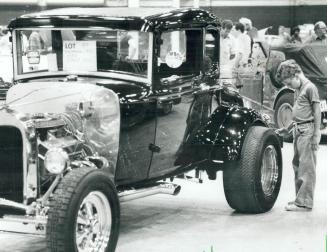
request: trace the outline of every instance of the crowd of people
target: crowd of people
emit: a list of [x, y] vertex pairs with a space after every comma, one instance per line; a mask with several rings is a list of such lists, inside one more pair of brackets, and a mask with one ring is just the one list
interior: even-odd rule
[[[252, 25], [252, 21], [248, 18], [242, 17], [235, 24], [230, 20], [224, 20], [222, 23], [220, 45], [220, 78], [225, 79], [231, 79], [235, 78], [236, 73], [246, 66], [251, 60], [252, 48], [254, 40], [258, 38], [258, 30]], [[296, 45], [300, 44], [315, 43], [327, 43], [327, 25], [322, 21], [315, 22], [314, 29], [313, 28], [314, 33], [310, 34], [306, 37], [301, 36], [301, 30], [300, 26], [296, 26], [290, 29], [290, 34], [286, 32], [281, 32], [280, 36], [284, 41], [283, 43]]]
[[314, 32], [313, 34], [309, 34], [308, 38], [303, 39], [300, 35], [301, 31], [300, 26], [296, 26], [291, 29], [290, 34], [291, 35], [286, 34], [286, 42], [291, 43], [297, 44], [316, 43], [327, 43], [327, 37], [326, 32], [327, 34], [327, 28], [326, 24], [322, 21], [319, 21], [315, 23], [314, 28]]
[[231, 79], [235, 78], [235, 74], [241, 69], [246, 67], [250, 60], [252, 52], [252, 47], [254, 39], [258, 36], [258, 30], [252, 25], [252, 21], [249, 18], [241, 17], [238, 22], [234, 24], [231, 20], [223, 20], [221, 27], [220, 38], [220, 79]]

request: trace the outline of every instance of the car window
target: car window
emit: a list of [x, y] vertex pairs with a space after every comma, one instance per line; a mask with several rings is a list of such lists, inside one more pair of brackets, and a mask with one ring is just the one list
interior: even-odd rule
[[204, 70], [205, 72], [210, 69], [210, 68], [213, 63], [217, 63], [219, 57], [218, 52], [219, 45], [218, 44], [219, 40], [218, 31], [213, 29], [209, 29], [206, 31], [205, 40], [205, 47], [204, 66]]
[[113, 30], [84, 30], [74, 29], [52, 30], [41, 29], [37, 30], [22, 30], [16, 32], [17, 48], [17, 70], [18, 74], [46, 71], [51, 72], [69, 71], [98, 72], [122, 72], [131, 74], [147, 76], [149, 45], [149, 33], [137, 31]]
[[161, 35], [162, 43], [160, 49], [160, 60], [162, 63], [166, 63], [166, 55], [172, 52], [179, 53], [182, 57], [182, 62], [185, 62], [186, 58], [185, 59], [186, 45], [186, 38], [185, 31], [174, 31], [170, 32], [166, 32]]
[[159, 72], [160, 78], [167, 78], [173, 76], [177, 76], [193, 75], [199, 73], [200, 69], [201, 62], [201, 58], [203, 54], [202, 35], [202, 30], [185, 30], [183, 31], [178, 31], [166, 32], [161, 35], [160, 55], [158, 60], [159, 66]]

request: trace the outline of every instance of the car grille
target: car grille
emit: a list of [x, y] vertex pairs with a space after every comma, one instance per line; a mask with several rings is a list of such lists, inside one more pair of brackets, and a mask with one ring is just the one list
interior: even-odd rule
[[4, 127], [0, 127], [0, 197], [9, 200], [13, 200], [17, 202], [23, 202], [23, 148], [22, 137], [20, 132], [17, 128], [6, 126], [2, 126]]

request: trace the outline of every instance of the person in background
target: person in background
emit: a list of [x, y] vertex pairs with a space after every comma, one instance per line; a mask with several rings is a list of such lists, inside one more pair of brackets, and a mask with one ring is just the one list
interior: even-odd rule
[[245, 33], [250, 37], [251, 43], [251, 49], [250, 58], [252, 55], [252, 48], [254, 44], [254, 38], [255, 40], [258, 36], [258, 32], [257, 28], [253, 27], [252, 22], [250, 19], [243, 17], [239, 19], [239, 23], [242, 23], [244, 25], [245, 29]]
[[319, 21], [315, 24], [314, 29], [315, 33], [317, 37], [316, 37], [315, 41], [325, 42], [325, 43], [327, 42], [326, 31], [327, 28], [325, 23], [323, 21]]
[[236, 23], [235, 25], [236, 49], [237, 55], [236, 53], [235, 67], [237, 68], [241, 67], [245, 67], [248, 62], [251, 51], [251, 41], [250, 37], [246, 34], [245, 33], [245, 28], [243, 24], [241, 23]]
[[230, 20], [225, 20], [222, 22], [222, 26], [220, 34], [220, 78], [227, 79], [231, 79], [233, 76], [234, 61], [236, 54], [236, 50], [235, 39], [230, 33], [233, 27], [233, 22]]
[[32, 33], [30, 34], [28, 42], [29, 42], [28, 50], [33, 51], [40, 51], [44, 49], [45, 49], [45, 45], [44, 41], [39, 32], [40, 31], [32, 31]]
[[316, 167], [317, 151], [321, 136], [320, 129], [321, 116], [319, 95], [316, 86], [309, 80], [305, 77], [299, 65], [293, 60], [287, 60], [280, 64], [277, 70], [276, 78], [290, 88], [295, 89], [294, 100], [294, 104], [292, 113], [293, 117], [293, 122], [287, 128], [283, 128], [276, 130], [276, 133], [282, 135], [288, 133], [293, 127], [294, 147], [294, 154], [292, 162], [295, 176], [295, 186], [296, 196], [295, 201], [289, 202], [285, 208], [288, 211], [310, 211], [313, 207], [314, 192], [316, 179]]
[[314, 32], [315, 34], [309, 38], [306, 42], [307, 43], [327, 43], [327, 37], [326, 32], [327, 34], [327, 29], [326, 25], [323, 21], [319, 21], [315, 23], [314, 28]]
[[242, 23], [244, 25], [246, 33], [247, 34], [249, 35], [252, 41], [256, 38], [258, 37], [258, 32], [257, 28], [253, 27], [252, 22], [250, 19], [243, 17], [239, 19], [239, 23]]
[[296, 26], [291, 29], [291, 34], [290, 43], [299, 44], [303, 43], [302, 42], [302, 40], [300, 36], [300, 30], [299, 26]]

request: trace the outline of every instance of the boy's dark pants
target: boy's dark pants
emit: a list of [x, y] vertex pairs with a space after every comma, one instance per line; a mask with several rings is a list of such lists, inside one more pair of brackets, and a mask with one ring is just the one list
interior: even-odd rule
[[313, 123], [305, 123], [307, 124], [298, 125], [294, 127], [294, 150], [293, 165], [295, 176], [295, 180], [296, 198], [295, 203], [296, 205], [311, 208], [313, 207], [313, 202], [315, 185], [316, 181], [316, 161], [317, 151], [312, 150], [311, 144], [311, 140], [313, 135], [314, 129]]

